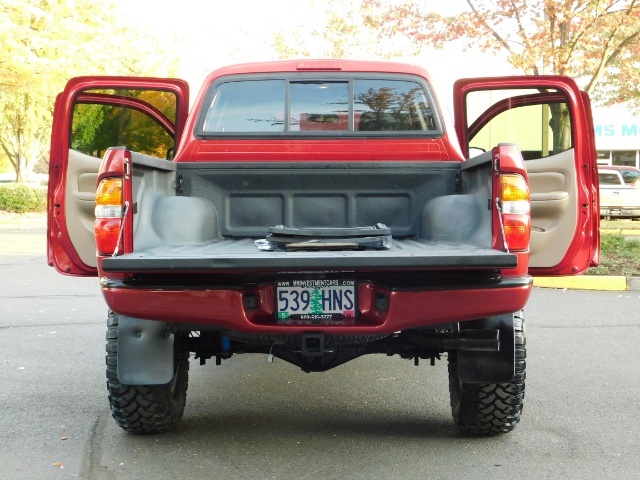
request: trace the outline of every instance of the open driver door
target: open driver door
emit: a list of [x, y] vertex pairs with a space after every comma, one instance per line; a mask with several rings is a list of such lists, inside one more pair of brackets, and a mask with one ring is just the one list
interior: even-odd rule
[[47, 255], [48, 263], [61, 273], [76, 276], [97, 276], [94, 230], [95, 195], [102, 156], [109, 147], [124, 145], [127, 149], [170, 160], [177, 147], [187, 118], [189, 101], [189, 89], [186, 81], [175, 79], [120, 77], [78, 77], [70, 80], [56, 99], [53, 120], [50, 156], [48, 198]]

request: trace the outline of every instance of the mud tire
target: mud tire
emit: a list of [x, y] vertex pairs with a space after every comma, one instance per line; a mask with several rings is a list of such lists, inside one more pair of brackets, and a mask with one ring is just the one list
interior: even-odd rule
[[456, 355], [450, 355], [448, 364], [450, 397], [453, 418], [457, 428], [460, 432], [471, 435], [486, 436], [507, 433], [513, 430], [520, 421], [524, 404], [526, 357], [524, 322], [524, 315], [521, 312], [514, 314], [515, 344], [515, 375], [511, 382], [496, 384], [481, 384], [463, 383], [458, 379]]

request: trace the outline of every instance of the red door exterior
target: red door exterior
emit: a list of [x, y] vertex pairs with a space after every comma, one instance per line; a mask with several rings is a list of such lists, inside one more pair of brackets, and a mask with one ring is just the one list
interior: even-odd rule
[[[189, 100], [189, 88], [185, 81], [176, 79], [137, 78], [127, 77], [77, 77], [68, 82], [64, 91], [58, 95], [54, 110], [50, 156], [48, 199], [48, 214], [47, 249], [48, 263], [61, 273], [76, 276], [97, 276], [97, 270], [86, 255], [82, 259], [69, 232], [75, 228], [76, 218], [67, 218], [67, 205], [73, 197], [68, 189], [69, 154], [71, 147], [71, 136], [74, 108], [78, 103], [87, 104], [115, 105], [136, 110], [151, 118], [175, 138], [176, 149], [187, 119]], [[142, 91], [147, 90], [173, 92], [177, 103], [175, 120], [169, 120], [152, 106], [142, 101], [124, 97], [116, 92], [132, 89]], [[97, 174], [101, 160], [97, 158], [80, 169], [89, 179], [91, 174]], [[90, 204], [90, 193], [82, 193], [79, 198]], [[113, 95], [95, 92], [106, 92], [112, 91]]]

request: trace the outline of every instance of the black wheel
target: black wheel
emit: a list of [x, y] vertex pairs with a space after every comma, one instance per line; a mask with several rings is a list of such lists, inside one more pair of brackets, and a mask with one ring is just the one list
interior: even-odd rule
[[174, 375], [172, 381], [164, 385], [126, 385], [119, 382], [117, 372], [118, 315], [110, 311], [108, 319], [108, 324], [106, 350], [106, 373], [108, 394], [112, 415], [120, 427], [129, 432], [137, 434], [146, 434], [161, 433], [172, 429], [182, 417], [184, 411], [188, 381], [189, 359], [188, 353], [176, 355], [174, 363]]
[[458, 429], [463, 433], [475, 435], [495, 435], [512, 431], [520, 421], [524, 402], [526, 358], [524, 319], [521, 311], [514, 315], [515, 343], [515, 374], [513, 379], [510, 383], [488, 384], [480, 384], [464, 383], [459, 380], [455, 355], [450, 355], [448, 364], [450, 397], [453, 419]]

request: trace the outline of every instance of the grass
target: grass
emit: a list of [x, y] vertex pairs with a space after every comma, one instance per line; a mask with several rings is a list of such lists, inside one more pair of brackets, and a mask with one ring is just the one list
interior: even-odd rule
[[612, 231], [610, 232], [620, 233], [624, 230], [633, 230], [640, 231], [640, 221], [626, 220], [609, 220], [601, 219], [600, 226], [601, 230]]
[[610, 275], [633, 276], [640, 276], [640, 240], [634, 239], [629, 239], [621, 233], [624, 231], [634, 230], [640, 232], [640, 222], [627, 220], [601, 220], [601, 251], [600, 266], [589, 269], [585, 274], [594, 275]]

